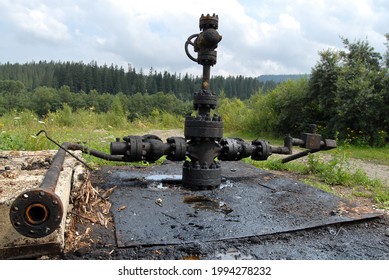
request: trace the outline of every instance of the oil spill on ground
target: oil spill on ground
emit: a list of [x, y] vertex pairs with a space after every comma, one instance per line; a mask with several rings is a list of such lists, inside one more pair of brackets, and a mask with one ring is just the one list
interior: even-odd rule
[[[182, 166], [172, 163], [154, 167], [146, 176], [138, 170], [117, 171], [112, 168], [107, 175], [107, 182], [118, 186], [116, 191], [111, 195], [110, 200], [114, 209], [126, 204], [128, 206], [122, 211], [113, 211], [112, 215], [116, 230], [117, 247], [165, 245], [223, 240], [293, 231], [378, 216], [374, 211], [364, 211], [363, 214], [350, 216], [347, 212], [340, 210], [340, 204], [344, 210], [346, 201], [318, 189], [288, 178], [274, 176], [267, 172], [257, 169], [246, 171], [244, 177], [238, 177], [235, 171], [232, 178], [224, 174], [225, 179], [229, 181], [229, 187], [223, 187], [212, 190], [193, 191], [182, 187], [178, 181], [166, 183], [156, 188], [150, 187], [150, 183], [156, 183], [154, 179], [150, 182], [147, 178], [158, 178], [165, 179], [174, 178], [165, 174], [177, 174]], [[138, 179], [133, 179], [129, 185], [128, 180], [122, 181], [125, 176]], [[239, 163], [239, 170], [244, 170], [244, 164]]]
[[[343, 222], [287, 232], [211, 241], [194, 240], [188, 243], [183, 241], [177, 244], [161, 244], [146, 246], [117, 247], [115, 237], [115, 223], [109, 223], [107, 229], [95, 223], [80, 219], [76, 225], [77, 232], [84, 233], [86, 228], [91, 228], [90, 234], [85, 241], [85, 247], [75, 251], [70, 251], [59, 257], [63, 259], [104, 259], [137, 260], [176, 260], [193, 259], [210, 260], [233, 259], [278, 260], [389, 260], [389, 237], [384, 234], [389, 225], [388, 214], [374, 218], [357, 220], [349, 222]], [[169, 164], [156, 167], [139, 168], [121, 167], [106, 167], [92, 174], [92, 183], [95, 187], [108, 189], [116, 185], [131, 189], [140, 187], [154, 189], [158, 194], [158, 189], [154, 186], [161, 183], [156, 181], [152, 183], [146, 182], [145, 177], [154, 174], [175, 174], [182, 169], [180, 164], [173, 165]], [[279, 177], [271, 173], [262, 171], [248, 165], [237, 163], [230, 165], [223, 163], [223, 174], [224, 178], [221, 189], [228, 189], [233, 188], [235, 183], [246, 183], [253, 180], [260, 184], [271, 193], [277, 193], [273, 186], [267, 183]], [[281, 201], [283, 195], [299, 193], [297, 188], [286, 188], [272, 198], [277, 210], [287, 212], [287, 205], [277, 203]], [[350, 211], [350, 207], [343, 204], [329, 215], [341, 215]], [[164, 189], [173, 191], [179, 188], [174, 184], [162, 183]], [[299, 200], [295, 200], [288, 208], [298, 213]], [[112, 180], [112, 171], [122, 172], [121, 180]], [[117, 207], [112, 207], [111, 212], [123, 212], [124, 204]], [[125, 209], [131, 206], [134, 199], [125, 200]], [[271, 219], [271, 214], [262, 209], [259, 213]], [[175, 215], [167, 214], [166, 218], [174, 222]], [[164, 208], [157, 205], [155, 201], [150, 200], [160, 211]], [[128, 230], [134, 229], [135, 225], [129, 225]], [[218, 199], [224, 202], [231, 207], [228, 201]], [[191, 205], [187, 204], [188, 208], [195, 211]], [[162, 201], [163, 207], [167, 201]], [[352, 213], [356, 212], [352, 206]], [[197, 222], [193, 226], [201, 224]], [[197, 196], [200, 194], [191, 194]]]

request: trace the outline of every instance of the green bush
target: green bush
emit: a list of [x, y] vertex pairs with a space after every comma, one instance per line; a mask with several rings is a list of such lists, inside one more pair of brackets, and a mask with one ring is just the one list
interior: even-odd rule
[[251, 97], [247, 102], [247, 106], [250, 110], [250, 114], [247, 119], [248, 122], [246, 126], [251, 131], [258, 135], [263, 135], [274, 134], [277, 123], [277, 115], [275, 105], [277, 92], [274, 90], [266, 94], [259, 92]]
[[171, 113], [165, 111], [161, 111], [155, 108], [151, 112], [150, 116], [143, 118], [144, 121], [150, 126], [154, 128], [162, 129], [183, 128], [184, 124], [184, 117], [175, 115]]
[[254, 113], [251, 109], [247, 107], [245, 103], [239, 99], [236, 98], [232, 99], [226, 98], [222, 96], [218, 101], [219, 102], [217, 112], [222, 118], [225, 131], [232, 132], [242, 132], [247, 131], [251, 129], [250, 124], [250, 118]]
[[62, 109], [58, 110], [54, 113], [48, 113], [46, 117], [48, 119], [53, 119], [54, 122], [59, 126], [63, 126], [70, 127], [74, 125], [75, 124], [75, 120], [73, 116], [72, 109], [69, 105], [65, 103]]

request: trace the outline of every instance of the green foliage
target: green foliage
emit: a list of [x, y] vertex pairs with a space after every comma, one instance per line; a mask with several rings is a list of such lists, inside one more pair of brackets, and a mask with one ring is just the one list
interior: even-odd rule
[[168, 112], [162, 111], [159, 110], [155, 108], [148, 117], [145, 118], [144, 121], [148, 127], [152, 127], [157, 129], [178, 128], [183, 128], [184, 122], [184, 117], [175, 115]]
[[31, 95], [31, 109], [35, 112], [40, 116], [42, 117], [43, 116], [51, 111], [55, 111], [60, 108], [61, 108], [61, 103], [59, 99], [59, 96], [56, 91], [52, 88], [50, 88], [43, 86], [44, 87], [39, 87], [35, 89], [35, 90]]
[[[251, 97], [245, 104], [250, 115], [245, 117], [245, 122], [240, 122], [240, 126], [260, 134], [282, 135], [288, 133], [298, 136], [302, 132], [306, 132], [311, 123], [317, 124], [318, 132], [326, 138], [332, 138], [336, 136], [341, 142], [359, 145], [378, 146], [383, 147], [388, 142], [389, 128], [389, 80], [388, 65], [383, 63], [381, 55], [369, 46], [368, 42], [362, 41], [351, 42], [347, 39], [343, 39], [345, 51], [328, 50], [320, 52], [320, 60], [313, 69], [309, 80], [305, 78], [298, 80], [288, 81], [280, 84], [273, 90], [265, 94], [259, 92]], [[385, 55], [387, 61], [389, 50], [389, 43], [388, 50]], [[389, 35], [386, 36], [389, 42]]]
[[306, 98], [308, 87], [308, 81], [305, 77], [295, 81], [288, 81], [279, 85], [275, 90], [276, 91], [275, 102], [275, 113], [277, 116], [277, 122], [275, 129], [277, 134], [282, 135], [289, 133], [299, 135], [301, 132], [306, 131], [309, 126], [309, 122], [306, 117], [307, 115], [306, 110], [310, 109], [305, 106], [307, 102]]
[[333, 137], [337, 132], [341, 140], [347, 140], [353, 144], [381, 146], [385, 144], [389, 128], [389, 118], [387, 112], [389, 108], [388, 71], [388, 65], [382, 64], [382, 57], [365, 41], [359, 41], [351, 42], [347, 39], [343, 39], [345, 50], [341, 51], [329, 50], [320, 53], [321, 59], [312, 71], [308, 101], [313, 119], [324, 128], [322, 134]]
[[305, 174], [307, 173], [307, 169], [305, 165], [301, 163], [296, 161], [287, 163], [282, 163], [281, 159], [276, 157], [272, 157], [264, 161], [255, 161], [249, 158], [248, 158], [242, 160], [247, 163], [262, 169], [269, 170], [290, 171]]
[[76, 120], [73, 118], [72, 109], [67, 103], [63, 104], [63, 108], [56, 111], [58, 112], [54, 113], [50, 113], [47, 115], [48, 119], [52, 119], [60, 126], [71, 126], [75, 124]]
[[314, 174], [327, 185], [340, 185], [352, 188], [354, 195], [372, 198], [381, 206], [385, 207], [389, 205], [389, 188], [382, 183], [379, 179], [373, 179], [369, 178], [364, 170], [351, 165], [349, 158], [342, 149], [341, 149], [332, 156], [332, 159], [327, 162], [312, 154], [308, 156], [307, 166], [307, 170], [310, 174]]
[[0, 120], [1, 135], [0, 138], [0, 149], [7, 150], [26, 150], [47, 149], [49, 145], [40, 145], [43, 143], [35, 135], [35, 133], [42, 129], [47, 129], [46, 123], [42, 120], [40, 120], [36, 114], [30, 111], [26, 111], [18, 112], [14, 111], [3, 115]]
[[285, 82], [289, 80], [297, 80], [301, 78], [307, 78], [308, 75], [304, 74], [278, 74], [276, 75], [261, 75], [258, 77], [259, 81], [268, 82], [272, 82], [273, 86], [273, 90], [275, 88], [278, 83]]
[[376, 163], [385, 165], [389, 165], [389, 156], [388, 158], [389, 150], [389, 145], [382, 147], [360, 146], [352, 145], [348, 144], [344, 145], [343, 143], [342, 148], [346, 153], [350, 154], [353, 158], [365, 160]]
[[133, 121], [140, 118], [145, 118], [149, 116], [154, 109], [168, 113], [172, 115], [179, 115], [184, 116], [187, 112], [191, 110], [192, 103], [183, 101], [177, 98], [174, 94], [161, 92], [151, 95], [138, 93], [132, 96], [126, 95], [120, 92], [115, 95], [107, 93], [100, 94], [95, 90], [91, 90], [88, 95], [84, 92], [72, 92], [68, 86], [63, 86], [57, 90], [56, 89], [43, 86], [37, 88], [32, 92], [26, 91], [20, 82], [10, 81], [0, 81], [0, 110], [0, 114], [6, 114], [14, 110], [18, 111], [29, 110], [35, 113], [41, 118], [55, 118], [59, 125], [70, 126], [72, 122], [76, 121], [72, 115], [72, 112], [85, 110], [97, 113], [107, 113], [109, 121], [105, 121], [105, 117], [101, 119], [103, 125], [116, 127], [125, 126], [128, 120]]
[[[33, 150], [58, 149], [42, 135], [35, 136], [40, 129], [46, 129], [52, 138], [60, 142], [80, 142], [92, 149], [109, 152], [109, 142], [115, 141], [115, 138], [130, 134], [139, 134], [151, 128], [182, 128], [183, 118], [166, 112], [155, 109], [148, 118], [138, 119], [133, 122], [124, 121], [122, 126], [115, 127], [109, 113], [97, 113], [89, 109], [83, 109], [73, 112], [67, 104], [62, 109], [48, 114], [41, 120], [36, 113], [29, 111], [18, 112], [14, 111], [0, 117], [0, 150]], [[379, 180], [369, 178], [363, 170], [357, 168], [351, 164], [347, 154], [351, 148], [346, 146], [345, 148], [339, 148], [333, 151], [329, 160], [323, 160], [316, 154], [309, 155], [306, 162], [294, 161], [284, 164], [275, 155], [265, 161], [254, 161], [250, 159], [243, 159], [248, 163], [267, 170], [280, 170], [315, 176], [312, 180], [315, 184], [306, 181], [306, 183], [316, 186], [326, 191], [331, 191], [333, 185], [342, 185], [352, 189], [354, 195], [369, 197], [373, 198], [379, 205], [385, 207], [389, 207], [389, 189]], [[109, 162], [93, 157], [85, 156], [88, 162], [94, 165], [109, 164]], [[375, 158], [379, 158], [378, 153], [379, 149], [368, 147], [371, 152], [368, 155], [375, 154]], [[381, 148], [381, 157], [385, 157], [387, 153]], [[116, 112], [122, 112], [119, 107]], [[364, 152], [367, 148], [360, 148]]]
[[132, 96], [128, 97], [126, 102], [130, 120], [134, 120], [141, 117], [146, 117], [150, 115], [154, 109], [161, 111], [170, 113], [176, 115], [180, 115], [184, 116], [187, 112], [191, 110], [192, 105], [191, 102], [185, 102], [179, 99], [174, 95], [169, 93], [167, 94], [161, 92], [151, 95], [138, 93]]
[[105, 125], [109, 125], [116, 128], [125, 127], [127, 122], [127, 117], [123, 106], [121, 101], [120, 96], [116, 95], [113, 99], [110, 108], [107, 113], [108, 123], [105, 123]]
[[330, 185], [316, 181], [317, 180], [308, 179], [304, 179], [301, 181], [308, 185], [313, 186], [322, 190], [328, 193], [330, 193], [335, 194], [335, 193], [333, 189]]
[[352, 181], [352, 175], [350, 171], [350, 164], [348, 158], [345, 153], [336, 153], [329, 162], [325, 162], [316, 155], [312, 154], [308, 155], [307, 168], [307, 173], [318, 175], [321, 180], [330, 185], [344, 185], [349, 186]]
[[254, 131], [258, 134], [266, 134], [283, 135], [287, 133], [298, 134], [307, 129], [309, 123], [306, 117], [306, 98], [308, 87], [308, 81], [305, 77], [298, 80], [290, 80], [280, 84], [273, 90], [265, 94], [259, 92], [251, 97], [247, 102], [247, 106], [250, 110], [247, 119], [249, 123], [248, 126], [251, 131]]
[[[183, 118], [170, 113], [154, 110], [151, 116], [138, 119], [133, 122], [129, 122], [125, 114], [121, 109], [114, 106], [112, 110], [106, 113], [97, 113], [89, 109], [81, 109], [73, 112], [69, 106], [65, 104], [64, 107], [56, 112], [50, 112], [43, 118], [39, 118], [38, 115], [30, 111], [12, 112], [6, 114], [0, 117], [0, 149], [9, 150], [30, 150], [55, 149], [57, 148], [42, 136], [37, 137], [36, 133], [43, 129], [48, 131], [54, 139], [58, 139], [58, 142], [85, 142], [100, 148], [100, 150], [109, 149], [109, 142], [115, 141], [116, 137], [122, 137], [132, 133], [136, 134], [140, 130], [150, 127], [161, 129], [183, 128]], [[113, 132], [118, 134], [113, 136]]]
[[384, 208], [388, 209], [389, 207], [389, 190], [388, 188], [380, 187], [382, 188], [378, 188], [374, 193], [374, 198], [377, 203]]
[[275, 102], [277, 93], [273, 90], [266, 94], [259, 92], [251, 97], [247, 102], [247, 107], [251, 110], [252, 114], [248, 117], [249, 125], [249, 129], [258, 135], [269, 134], [273, 134], [277, 125], [277, 121], [276, 106]]
[[6, 132], [1, 132], [0, 135], [0, 150], [23, 150], [24, 146], [22, 139], [21, 139], [16, 135], [11, 134]]
[[367, 175], [365, 171], [351, 164], [348, 154], [344, 151], [342, 147], [340, 147], [331, 155], [331, 159], [327, 161], [322, 160], [317, 154], [309, 154], [307, 160], [306, 164], [308, 173], [317, 175], [321, 180], [327, 184], [332, 185], [340, 185], [352, 187], [353, 186], [362, 186], [366, 188], [380, 188], [382, 183], [376, 179], [370, 179]]
[[337, 93], [337, 81], [341, 67], [338, 64], [339, 58], [339, 54], [332, 50], [326, 50], [319, 53], [320, 57], [319, 61], [313, 69], [309, 83], [309, 89], [307, 94], [309, 115], [311, 120], [324, 129], [320, 132], [326, 136], [333, 137], [332, 132], [327, 127], [333, 126], [332, 121], [336, 111], [336, 102], [335, 98]]
[[[95, 90], [100, 93], [116, 94], [121, 92], [125, 95], [133, 95], [139, 92], [142, 93], [154, 94], [158, 92], [171, 93], [181, 100], [186, 101], [190, 99], [193, 92], [198, 91], [201, 86], [201, 79], [200, 77], [187, 74], [183, 75], [171, 74], [166, 71], [164, 73], [158, 72], [151, 68], [146, 76], [141, 68], [139, 72], [130, 66], [126, 69], [113, 65], [98, 65], [96, 61], [93, 61], [88, 64], [81, 62], [53, 62], [40, 61], [37, 63], [14, 64], [8, 63], [4, 64], [0, 64], [0, 80], [19, 80], [29, 91], [33, 91], [38, 87], [44, 86], [59, 89], [66, 86], [71, 92], [84, 92], [88, 94], [90, 91]], [[235, 77], [231, 76], [227, 77], [215, 76], [212, 82], [212, 90], [217, 93], [223, 90], [226, 91], [229, 97], [236, 97], [245, 99], [256, 92], [262, 87], [268, 88], [267, 83], [261, 82], [256, 78], [239, 76]], [[63, 100], [67, 103], [74, 109], [73, 104], [67, 100]]]
[[28, 105], [28, 101], [26, 95], [25, 97], [26, 90], [24, 86], [20, 81], [4, 80], [0, 80], [0, 115], [14, 109], [18, 110], [24, 108]]
[[224, 128], [228, 131], [233, 132], [237, 132], [250, 130], [248, 121], [254, 113], [251, 109], [246, 106], [244, 102], [237, 98], [231, 99], [227, 98], [222, 95], [218, 102], [217, 113], [222, 117], [223, 121]]

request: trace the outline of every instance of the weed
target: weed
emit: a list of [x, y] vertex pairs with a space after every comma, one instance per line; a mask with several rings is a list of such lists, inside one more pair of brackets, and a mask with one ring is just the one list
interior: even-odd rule
[[299, 162], [290, 162], [285, 164], [281, 162], [281, 158], [269, 158], [268, 160], [264, 161], [255, 161], [249, 158], [243, 159], [244, 162], [265, 170], [272, 170], [287, 171], [291, 171], [299, 173], [306, 173], [306, 169], [305, 165]]
[[307, 170], [309, 174], [314, 174], [316, 175], [327, 184], [332, 185], [349, 185], [351, 181], [350, 164], [347, 157], [345, 153], [340, 152], [333, 155], [332, 159], [327, 162], [323, 161], [319, 156], [312, 154], [308, 154], [307, 166]]
[[374, 193], [374, 199], [378, 204], [380, 207], [384, 208], [389, 209], [389, 190], [388, 188], [380, 187], [382, 188], [378, 188]]
[[1, 133], [0, 134], [0, 149], [3, 150], [23, 150], [24, 148], [24, 144], [22, 140], [18, 137], [14, 135], [8, 133], [4, 131]]
[[335, 194], [335, 193], [333, 189], [330, 185], [319, 182], [315, 180], [307, 179], [302, 179], [302, 183], [303, 181], [305, 184], [313, 186], [318, 188], [328, 193], [330, 193]]

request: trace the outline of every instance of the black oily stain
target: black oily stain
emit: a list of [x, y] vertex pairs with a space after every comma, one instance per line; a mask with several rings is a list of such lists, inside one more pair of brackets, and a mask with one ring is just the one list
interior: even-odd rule
[[190, 204], [193, 208], [197, 209], [201, 209], [212, 210], [216, 212], [221, 212], [225, 214], [231, 213], [234, 210], [231, 208], [225, 203], [218, 200], [214, 199], [204, 196], [187, 196], [183, 198], [183, 203]]

